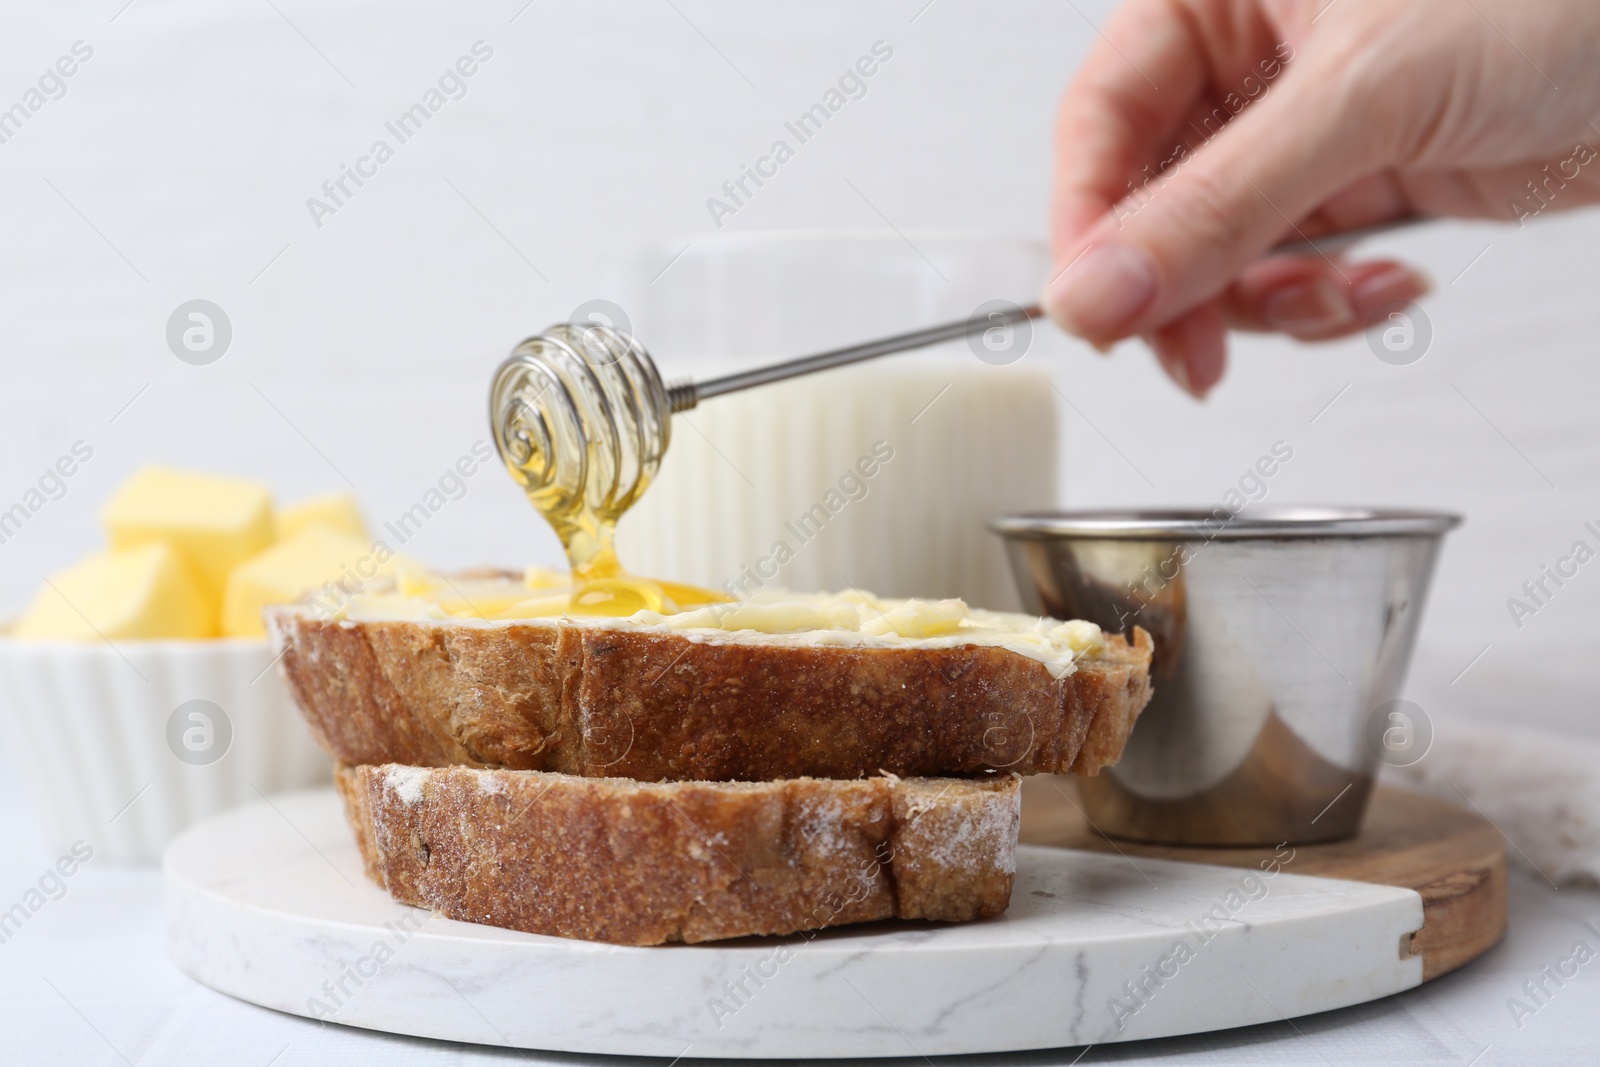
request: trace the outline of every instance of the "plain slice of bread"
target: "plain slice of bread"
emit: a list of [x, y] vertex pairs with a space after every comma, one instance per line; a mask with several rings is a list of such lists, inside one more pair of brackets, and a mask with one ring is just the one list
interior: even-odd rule
[[323, 620], [297, 607], [269, 609], [268, 621], [287, 686], [322, 746], [341, 763], [500, 767], [642, 780], [762, 781], [797, 777], [854, 778], [886, 773], [905, 776], [979, 773], [991, 770], [1091, 774], [1116, 761], [1150, 693], [1151, 638], [1136, 628], [1132, 643], [1112, 634], [1059, 678], [1044, 663], [999, 646], [889, 648], [776, 644], [728, 634], [714, 641], [659, 629], [544, 622], [382, 621]]
[[336, 778], [370, 878], [399, 900], [451, 918], [544, 934], [640, 946], [786, 933], [889, 918], [967, 921], [1005, 911], [1013, 884], [1020, 811], [1020, 778], [1014, 775], [969, 779], [903, 779], [887, 776], [848, 781], [802, 778], [765, 782], [642, 782], [515, 770], [389, 766], [338, 767]]

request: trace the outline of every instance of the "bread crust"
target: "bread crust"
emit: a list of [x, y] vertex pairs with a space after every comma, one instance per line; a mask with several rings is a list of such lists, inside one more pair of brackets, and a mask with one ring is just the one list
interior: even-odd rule
[[977, 645], [952, 648], [870, 648], [741, 642], [735, 635], [713, 642], [659, 630], [544, 623], [474, 626], [454, 622], [320, 620], [302, 608], [275, 608], [267, 613], [281, 674], [320, 744], [341, 763], [492, 767], [650, 780], [755, 781], [809, 776], [848, 779], [886, 773], [902, 776], [975, 774], [991, 770], [1092, 775], [1119, 758], [1129, 732], [1150, 697], [1151, 639], [1136, 627], [1131, 643], [1109, 634], [1100, 653], [1079, 659], [1074, 673], [1055, 679], [1044, 664], [1007, 649]]
[[369, 876], [400, 902], [425, 907], [450, 918], [563, 937], [641, 946], [795, 932], [896, 917], [960, 922], [1000, 914], [1010, 902], [1020, 817], [1020, 778], [1014, 774], [974, 779], [900, 779], [890, 776], [845, 781], [804, 778], [755, 783], [709, 782], [652, 783], [497, 769], [340, 765], [335, 776]]

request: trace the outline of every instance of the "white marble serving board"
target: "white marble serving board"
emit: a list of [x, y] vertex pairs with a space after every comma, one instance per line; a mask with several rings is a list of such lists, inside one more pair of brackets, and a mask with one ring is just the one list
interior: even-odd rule
[[1422, 983], [1422, 960], [1400, 956], [1405, 937], [1423, 924], [1422, 900], [1411, 889], [1023, 845], [1011, 907], [1002, 917], [970, 924], [880, 923], [802, 935], [690, 946], [626, 947], [531, 935], [444, 919], [394, 902], [367, 879], [333, 791], [287, 794], [212, 818], [176, 838], [165, 855], [168, 946], [176, 966], [214, 989], [278, 1010], [381, 1031], [451, 1040], [569, 1052], [731, 1058], [922, 1056], [1063, 1047], [1217, 1030], [1328, 1010], [1384, 996]]

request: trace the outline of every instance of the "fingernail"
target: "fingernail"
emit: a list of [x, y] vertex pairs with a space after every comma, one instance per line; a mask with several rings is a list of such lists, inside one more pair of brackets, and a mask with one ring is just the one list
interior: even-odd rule
[[1421, 273], [1404, 267], [1392, 266], [1378, 271], [1351, 287], [1350, 296], [1353, 304], [1358, 307], [1370, 309], [1397, 300], [1410, 300], [1434, 290], [1431, 281]]
[[1152, 337], [1146, 335], [1145, 339], [1155, 353], [1158, 361], [1164, 372], [1184, 391], [1197, 399], [1203, 399], [1203, 394], [1194, 389], [1185, 360], [1181, 353], [1169, 352]]
[[1050, 283], [1046, 297], [1048, 309], [1053, 319], [1072, 334], [1091, 340], [1118, 339], [1137, 315], [1153, 302], [1157, 291], [1157, 274], [1154, 260], [1143, 249], [1119, 243], [1109, 243], [1093, 247]]
[[1197, 399], [1203, 399], [1203, 394], [1196, 391], [1191, 382], [1186, 364], [1180, 359], [1175, 359], [1166, 364], [1166, 368], [1169, 374], [1173, 379], [1184, 391]]
[[1273, 292], [1262, 301], [1262, 314], [1268, 324], [1279, 330], [1308, 332], [1339, 328], [1355, 320], [1355, 313], [1350, 301], [1341, 290], [1325, 279], [1320, 279], [1313, 282], [1290, 285]]

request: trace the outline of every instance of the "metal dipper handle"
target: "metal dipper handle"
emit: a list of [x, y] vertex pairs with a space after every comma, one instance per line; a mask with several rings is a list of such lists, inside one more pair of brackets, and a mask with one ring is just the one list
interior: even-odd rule
[[998, 311], [986, 316], [977, 316], [857, 345], [832, 350], [763, 367], [722, 376], [700, 383], [683, 381], [668, 388], [674, 412], [692, 409], [702, 400], [753, 387], [892, 354], [929, 346], [999, 327], [1012, 326], [1044, 314], [1039, 304], [1006, 311]]

